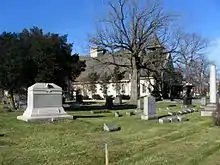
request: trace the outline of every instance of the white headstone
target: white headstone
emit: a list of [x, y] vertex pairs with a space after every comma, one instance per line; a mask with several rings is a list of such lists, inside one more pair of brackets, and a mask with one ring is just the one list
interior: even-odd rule
[[206, 97], [202, 97], [201, 99], [201, 103], [204, 107], [207, 103], [207, 101]]
[[147, 96], [145, 97], [144, 98], [144, 105], [143, 114], [141, 115], [141, 119], [144, 120], [154, 119], [157, 118], [156, 110], [155, 99], [155, 98], [151, 96]]
[[69, 119], [73, 119], [73, 116], [67, 114], [62, 106], [62, 88], [58, 86], [53, 83], [36, 83], [28, 88], [28, 92], [27, 107], [25, 111], [22, 116], [18, 116], [17, 119], [27, 121], [46, 120], [50, 120], [50, 121], [58, 119], [68, 118]]

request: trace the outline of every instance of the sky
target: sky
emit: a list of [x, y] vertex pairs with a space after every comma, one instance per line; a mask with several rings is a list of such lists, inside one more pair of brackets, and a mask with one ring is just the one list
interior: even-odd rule
[[[103, 0], [36, 0], [38, 1], [30, 0], [0, 0], [0, 32], [7, 31], [19, 32], [24, 28], [29, 28], [34, 26], [38, 26], [47, 32], [54, 32], [62, 34], [68, 34], [68, 41], [75, 44], [73, 46], [73, 51], [80, 54], [88, 54], [89, 51], [88, 46], [88, 34], [94, 31], [96, 19], [105, 12], [105, 8]], [[209, 40], [211, 44], [206, 53], [210, 60], [213, 60], [220, 64], [220, 20], [219, 22], [220, 14], [220, 0], [164, 0], [164, 7], [166, 11], [177, 13], [180, 15], [178, 22], [185, 31], [190, 32], [196, 32]]]

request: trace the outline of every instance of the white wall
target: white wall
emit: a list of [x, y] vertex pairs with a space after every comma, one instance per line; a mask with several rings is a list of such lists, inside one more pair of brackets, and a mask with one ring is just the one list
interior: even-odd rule
[[[152, 91], [153, 89], [153, 88], [150, 84], [148, 80], [141, 79], [140, 82], [140, 96], [148, 95], [150, 94], [150, 90], [149, 92], [148, 87], [150, 87]], [[123, 86], [121, 90], [121, 94], [128, 95], [132, 94], [131, 93], [131, 82], [125, 82], [121, 84]], [[76, 88], [80, 88], [82, 92], [82, 95], [87, 95], [91, 98], [92, 98], [92, 94], [91, 92], [87, 90], [86, 85], [84, 85], [78, 84], [80, 85], [75, 85]], [[116, 92], [115, 87], [114, 88], [115, 83], [109, 83], [108, 88], [108, 95], [113, 95], [114, 97], [116, 96]], [[102, 98], [103, 96], [103, 92], [102, 92], [100, 84], [96, 84], [97, 88], [97, 90], [96, 94], [99, 94]], [[151, 84], [154, 84], [154, 79], [152, 78], [151, 80], [150, 78]], [[145, 84], [145, 87], [146, 91], [144, 92], [143, 90]]]
[[[153, 78], [152, 79], [151, 77], [150, 82], [147, 80], [145, 80], [141, 79], [140, 82], [140, 96], [143, 96], [151, 94], [150, 93], [149, 89], [148, 91], [149, 86], [152, 92], [153, 88], [152, 84], [153, 85], [154, 85], [154, 81], [155, 82]], [[143, 89], [145, 88], [145, 90], [146, 88], [145, 93]]]

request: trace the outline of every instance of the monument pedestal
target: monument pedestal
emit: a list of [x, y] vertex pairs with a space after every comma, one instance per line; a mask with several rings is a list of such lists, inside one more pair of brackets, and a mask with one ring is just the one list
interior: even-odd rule
[[17, 116], [17, 119], [20, 120], [28, 122], [41, 121], [50, 121], [59, 120], [68, 119], [72, 120], [73, 118], [73, 116], [69, 115], [58, 115], [54, 116], [56, 115], [51, 116], [47, 115], [49, 116], [31, 116], [33, 117], [26, 116], [20, 115], [22, 116]]
[[156, 114], [154, 115], [146, 115], [142, 114], [141, 116], [141, 120], [148, 120], [157, 119], [158, 118]]
[[28, 98], [27, 107], [23, 115], [17, 117], [18, 120], [22, 120], [27, 122], [32, 121], [51, 121], [63, 119], [73, 119], [73, 116], [67, 114], [62, 106], [62, 88], [52, 83], [37, 83], [28, 88]]
[[213, 103], [211, 103], [207, 104], [204, 108], [205, 109], [201, 111], [201, 116], [212, 116], [214, 111], [216, 110], [217, 104]]

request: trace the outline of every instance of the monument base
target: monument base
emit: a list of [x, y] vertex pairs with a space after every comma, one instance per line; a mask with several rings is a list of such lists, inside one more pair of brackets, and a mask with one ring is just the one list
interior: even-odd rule
[[142, 114], [141, 116], [141, 120], [148, 120], [157, 119], [158, 118], [156, 114], [154, 115], [146, 115]]
[[28, 122], [41, 121], [52, 121], [56, 120], [69, 119], [73, 119], [73, 116], [69, 115], [65, 115], [49, 116], [36, 116], [32, 117], [26, 116], [20, 115], [22, 116], [17, 116], [17, 119], [20, 120]]
[[216, 107], [217, 105], [213, 103], [209, 103], [211, 104], [207, 104], [204, 108], [205, 109], [201, 111], [201, 116], [212, 116], [214, 111], [216, 110]]

